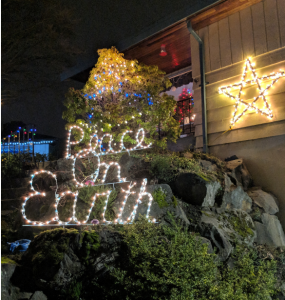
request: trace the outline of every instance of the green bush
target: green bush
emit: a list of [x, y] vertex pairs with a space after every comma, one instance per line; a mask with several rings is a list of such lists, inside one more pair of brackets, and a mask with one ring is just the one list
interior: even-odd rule
[[165, 151], [160, 151], [158, 152], [132, 153], [131, 156], [142, 159], [146, 162], [150, 162], [150, 170], [151, 174], [161, 182], [165, 182], [167, 183], [173, 181], [179, 173], [188, 172], [194, 173], [196, 174], [206, 181], [209, 181], [213, 179], [210, 172], [205, 172], [201, 167], [199, 161], [193, 159], [189, 159], [185, 157], [181, 157], [178, 153], [169, 152]]
[[[79, 91], [71, 88], [66, 95], [64, 103], [66, 109], [63, 113], [63, 118], [71, 124], [75, 122], [96, 125], [100, 137], [107, 132], [113, 135], [114, 141], [119, 142], [124, 131], [129, 130], [135, 132], [141, 127], [145, 129], [148, 133], [145, 139], [147, 144], [151, 142], [155, 146], [166, 148], [167, 145], [166, 140], [176, 141], [180, 134], [181, 130], [178, 121], [174, 119], [175, 114], [176, 102], [173, 97], [161, 92], [171, 86], [171, 82], [157, 66], [147, 66], [135, 60], [127, 60], [123, 58], [123, 54], [118, 52], [113, 46], [111, 49], [102, 49], [98, 50], [99, 57], [97, 63], [90, 73], [90, 76], [83, 89]], [[123, 141], [130, 145], [136, 143], [135, 137], [126, 135]], [[82, 143], [88, 142], [90, 133], [84, 126], [85, 136]], [[159, 133], [160, 129], [163, 133], [163, 138]]]
[[202, 245], [196, 237], [175, 223], [172, 227], [153, 224], [142, 218], [136, 223], [126, 226], [123, 235], [127, 247], [126, 258], [110, 272], [111, 276], [106, 285], [101, 285], [105, 299], [177, 299], [181, 300], [202, 299], [229, 300], [246, 299], [251, 300], [266, 299], [274, 293], [274, 281], [275, 264], [271, 262], [257, 261], [253, 251], [242, 251], [238, 248], [234, 254], [234, 268], [230, 268], [226, 263], [222, 264], [218, 262], [215, 254], [209, 254], [206, 245]]

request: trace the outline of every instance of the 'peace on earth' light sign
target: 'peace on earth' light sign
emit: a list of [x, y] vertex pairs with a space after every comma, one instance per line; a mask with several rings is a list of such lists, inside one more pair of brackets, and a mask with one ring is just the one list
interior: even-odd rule
[[[30, 185], [33, 192], [26, 198], [22, 206], [22, 214], [27, 223], [33, 226], [48, 226], [52, 224], [60, 226], [65, 225], [86, 225], [87, 223], [93, 208], [99, 196], [105, 196], [106, 198], [102, 216], [103, 224], [109, 224], [113, 222], [105, 220], [105, 214], [111, 190], [109, 190], [103, 193], [96, 193], [92, 199], [92, 202], [87, 214], [85, 220], [78, 220], [75, 215], [78, 194], [79, 189], [84, 187], [86, 182], [79, 182], [76, 177], [75, 172], [75, 166], [76, 160], [85, 157], [90, 154], [94, 155], [97, 159], [98, 163], [97, 168], [94, 173], [89, 176], [89, 180], [95, 184], [98, 178], [100, 169], [104, 169], [104, 173], [100, 185], [105, 184], [106, 176], [108, 171], [111, 166], [115, 166], [117, 169], [117, 183], [122, 183], [126, 182], [126, 178], [121, 178], [120, 172], [121, 166], [116, 162], [112, 162], [106, 163], [101, 161], [102, 156], [110, 154], [116, 154], [149, 148], [151, 144], [144, 146], [142, 145], [145, 135], [144, 129], [139, 129], [136, 134], [136, 144], [131, 148], [126, 148], [124, 144], [124, 139], [125, 135], [132, 132], [128, 130], [123, 133], [119, 145], [119, 150], [115, 151], [112, 147], [112, 135], [108, 134], [104, 134], [101, 138], [95, 133], [90, 136], [89, 146], [74, 155], [71, 155], [71, 146], [80, 143], [83, 139], [84, 135], [84, 131], [80, 126], [74, 125], [69, 128], [67, 140], [67, 146], [66, 159], [72, 161], [72, 169], [73, 179], [77, 188], [76, 192], [66, 191], [60, 194], [57, 193], [58, 187], [56, 175], [49, 171], [43, 170], [35, 172], [31, 177]], [[35, 196], [45, 196], [46, 194], [35, 190], [33, 183], [35, 177], [40, 174], [46, 174], [52, 176], [55, 180], [56, 185], [55, 196], [55, 217], [49, 221], [45, 222], [29, 220], [26, 215], [25, 210], [26, 204], [28, 200]], [[57, 207], [58, 209], [59, 200], [66, 195], [72, 195], [74, 198], [72, 217], [66, 222], [60, 220]], [[145, 192], [145, 188], [147, 183], [147, 179], [143, 179], [138, 197], [131, 213], [127, 220], [127, 222], [132, 222], [136, 215], [138, 205], [141, 201], [142, 197], [147, 196], [149, 199], [146, 217], [149, 218], [149, 214], [153, 198], [150, 193]], [[125, 195], [120, 212], [114, 222], [114, 223], [124, 224], [125, 223], [122, 219], [122, 215], [129, 196], [135, 193], [130, 190], [137, 184], [130, 183], [127, 190], [121, 189]], [[78, 130], [81, 132], [81, 136], [79, 140], [70, 142], [72, 130]], [[105, 138], [109, 138], [108, 149], [104, 151], [102, 149], [102, 142]], [[157, 220], [153, 219], [153, 223]]]

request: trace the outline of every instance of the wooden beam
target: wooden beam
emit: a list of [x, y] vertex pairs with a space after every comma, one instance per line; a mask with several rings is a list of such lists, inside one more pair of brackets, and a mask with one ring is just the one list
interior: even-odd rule
[[191, 18], [190, 19], [192, 23], [193, 29], [198, 30], [219, 21], [235, 13], [262, 1], [263, 0], [226, 0], [212, 8], [204, 11]]

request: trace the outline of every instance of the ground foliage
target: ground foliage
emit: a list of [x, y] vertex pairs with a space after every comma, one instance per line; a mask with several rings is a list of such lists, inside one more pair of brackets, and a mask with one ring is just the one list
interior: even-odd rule
[[151, 174], [161, 182], [169, 183], [175, 179], [177, 175], [183, 172], [188, 172], [195, 173], [203, 179], [207, 181], [213, 180], [215, 175], [218, 173], [203, 170], [198, 160], [194, 158], [190, 159], [181, 155], [182, 154], [178, 152], [162, 151], [145, 151], [143, 152], [137, 152], [131, 153], [131, 156], [142, 159], [144, 161], [150, 163], [150, 170]]
[[[70, 124], [76, 122], [80, 124], [85, 123], [96, 125], [96, 128], [100, 134], [107, 133], [112, 133], [115, 140], [119, 141], [122, 133], [126, 130], [133, 130], [134, 133], [138, 128], [142, 127], [149, 133], [145, 140], [148, 143], [153, 142], [157, 146], [165, 148], [167, 139], [174, 141], [178, 138], [180, 131], [179, 123], [174, 119], [176, 103], [173, 97], [166, 94], [160, 94], [164, 89], [171, 86], [171, 82], [165, 77], [165, 73], [159, 70], [157, 66], [147, 66], [139, 63], [135, 60], [127, 60], [123, 58], [123, 54], [118, 52], [113, 46], [111, 49], [104, 49], [98, 50], [99, 58], [97, 63], [92, 70], [88, 81], [81, 91], [70, 89], [66, 96], [64, 103], [66, 109], [63, 114], [63, 119], [67, 120]], [[131, 144], [135, 143], [134, 137], [125, 136], [125, 141]], [[85, 139], [82, 141], [87, 143], [90, 132], [86, 129]], [[159, 137], [159, 127], [163, 132], [163, 136]]]
[[111, 276], [108, 280], [108, 284], [99, 286], [103, 291], [103, 299], [213, 299], [246, 299], [251, 300], [256, 299], [266, 299], [274, 293], [276, 280], [274, 276], [276, 269], [276, 262], [269, 260], [260, 260], [255, 249], [237, 247], [232, 256], [234, 267], [230, 267], [227, 263], [219, 263], [215, 254], [208, 253], [207, 246], [200, 243], [198, 239], [184, 228], [174, 223], [170, 226], [162, 226], [150, 223], [143, 219], [125, 227], [123, 234], [124, 240], [127, 246], [127, 254], [128, 260], [122, 262], [110, 272]]

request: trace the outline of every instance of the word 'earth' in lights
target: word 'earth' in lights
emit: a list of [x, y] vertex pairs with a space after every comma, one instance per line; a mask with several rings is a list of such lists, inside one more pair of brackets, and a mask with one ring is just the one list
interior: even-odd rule
[[[232, 85], [220, 87], [219, 92], [221, 95], [222, 93], [228, 97], [236, 101], [235, 108], [231, 122], [230, 128], [235, 125], [236, 122], [240, 120], [243, 115], [249, 110], [253, 110], [257, 113], [264, 115], [271, 119], [273, 116], [270, 106], [267, 101], [265, 96], [267, 92], [278, 80], [280, 78], [285, 76], [283, 69], [276, 73], [271, 73], [267, 75], [260, 77], [257, 76], [256, 71], [253, 67], [254, 63], [251, 62], [250, 58], [248, 58], [245, 63], [241, 81]], [[251, 104], [242, 99], [243, 89], [245, 87], [252, 84], [256, 84], [259, 91], [257, 97], [253, 98]], [[256, 105], [257, 100], [261, 98], [264, 105], [262, 109], [258, 108]], [[261, 83], [268, 80], [272, 81], [263, 88], [261, 87]], [[251, 72], [252, 79], [245, 80], [245, 78], [248, 72]], [[244, 105], [246, 107], [239, 113], [237, 113], [238, 109], [240, 105]], [[237, 90], [237, 96], [234, 96], [232, 93], [233, 88]]]
[[[22, 215], [27, 222], [35, 226], [42, 226], [51, 224], [60, 226], [63, 225], [82, 225], [87, 224], [94, 206], [99, 196], [106, 196], [105, 203], [102, 214], [103, 224], [111, 224], [113, 222], [105, 220], [105, 214], [111, 190], [109, 190], [101, 194], [97, 193], [93, 196], [90, 208], [84, 221], [79, 221], [76, 217], [76, 205], [79, 192], [78, 189], [74, 192], [68, 190], [60, 194], [57, 193], [58, 187], [56, 175], [49, 171], [41, 170], [31, 175], [31, 182], [30, 180], [31, 190], [35, 193], [31, 193], [25, 200], [22, 206]], [[112, 135], [106, 134], [99, 139], [96, 133], [90, 136], [89, 148], [81, 150], [76, 154], [74, 156], [69, 153], [71, 149], [71, 145], [79, 144], [83, 139], [84, 135], [84, 130], [80, 127], [76, 125], [70, 127], [67, 140], [67, 150], [66, 159], [73, 159], [72, 172], [76, 187], [79, 189], [85, 186], [83, 183], [78, 182], [75, 176], [75, 163], [77, 158], [81, 158], [91, 153], [98, 158], [98, 166], [96, 171], [90, 176], [93, 179], [87, 181], [95, 183], [98, 178], [100, 167], [105, 167], [105, 171], [100, 184], [105, 183], [106, 176], [109, 169], [112, 165], [117, 167], [118, 171], [117, 175], [118, 183], [126, 182], [126, 178], [120, 178], [120, 166], [117, 162], [101, 163], [99, 158], [104, 155], [149, 148], [151, 144], [144, 146], [142, 144], [145, 135], [143, 129], [139, 129], [136, 135], [137, 144], [131, 148], [127, 149], [124, 144], [123, 140], [125, 135], [133, 131], [128, 131], [124, 132], [121, 138], [119, 151], [114, 151], [111, 144], [112, 142]], [[49, 221], [43, 222], [29, 220], [26, 215], [25, 208], [28, 200], [35, 196], [46, 196], [46, 194], [35, 190], [33, 183], [35, 176], [40, 174], [46, 174], [52, 177], [55, 181], [55, 217]], [[114, 223], [125, 224], [125, 223], [133, 221], [136, 215], [138, 206], [141, 202], [142, 197], [147, 196], [149, 199], [146, 217], [149, 218], [150, 209], [153, 199], [152, 194], [145, 192], [147, 181], [147, 179], [143, 179], [139, 194], [130, 216], [127, 218], [127, 222], [122, 220], [122, 215], [129, 196], [135, 193], [130, 190], [136, 185], [136, 181], [133, 185], [131, 182], [127, 190], [121, 189], [126, 195], [119, 213], [114, 221]], [[67, 222], [60, 220], [58, 213], [58, 206], [60, 199], [67, 195], [70, 195], [74, 197], [72, 217]], [[73, 142], [70, 141], [72, 128], [81, 131], [81, 136], [79, 141]], [[109, 137], [108, 147], [108, 151], [104, 152], [101, 151], [102, 142], [105, 137]], [[96, 140], [95, 146], [92, 146], [92, 141], [94, 137]], [[99, 148], [99, 152], [95, 152], [97, 148]], [[141, 139], [138, 138], [141, 133]], [[157, 222], [154, 218], [152, 221]]]

